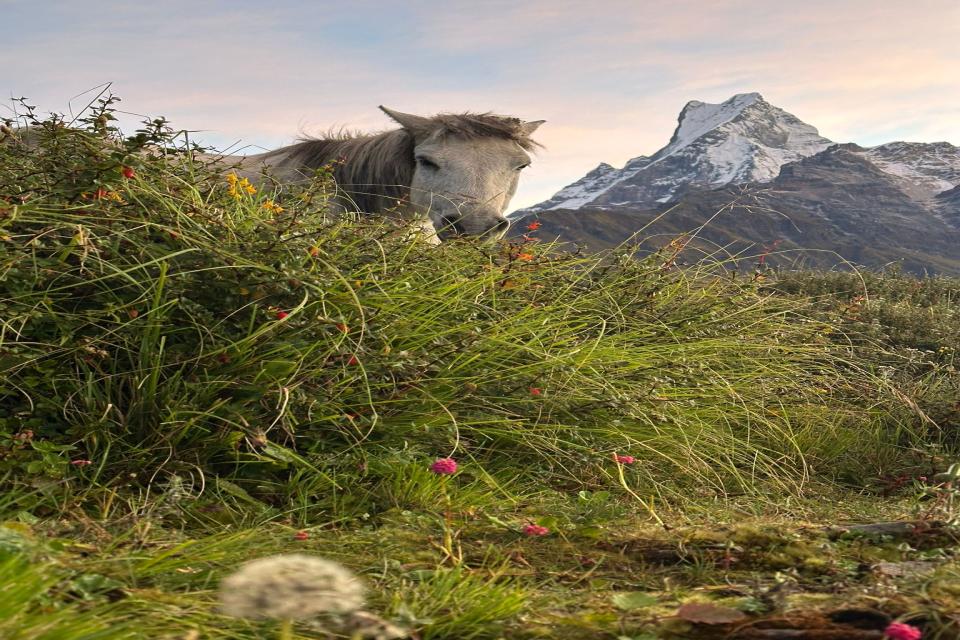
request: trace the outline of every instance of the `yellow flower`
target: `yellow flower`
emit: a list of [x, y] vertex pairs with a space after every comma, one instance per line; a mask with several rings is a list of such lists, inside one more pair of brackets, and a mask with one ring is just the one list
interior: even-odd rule
[[240, 178], [234, 173], [226, 175], [226, 180], [228, 184], [228, 194], [235, 199], [242, 199], [242, 192], [252, 195], [257, 192], [256, 188], [251, 184], [247, 178]]
[[272, 200], [268, 200], [263, 204], [263, 208], [273, 213], [278, 214], [284, 211], [283, 207], [279, 206]]

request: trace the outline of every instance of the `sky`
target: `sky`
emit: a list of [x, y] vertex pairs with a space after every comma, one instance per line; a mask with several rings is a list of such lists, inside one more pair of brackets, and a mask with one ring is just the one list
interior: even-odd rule
[[377, 106], [426, 115], [439, 112], [486, 111], [546, 122], [534, 137], [545, 146], [525, 173], [511, 209], [541, 202], [603, 161], [618, 167], [632, 157], [651, 154], [668, 142], [686, 101], [720, 102], [737, 93], [758, 91], [769, 102], [796, 115], [832, 140], [870, 145], [897, 140], [960, 143], [960, 0], [592, 0], [546, 0], [270, 1], [155, 0], [151, 3], [110, 0], [0, 0], [0, 113], [12, 110], [8, 98], [25, 96], [43, 112], [80, 110], [107, 82], [130, 114], [121, 123], [131, 129], [142, 116], [164, 116], [205, 144], [254, 152], [291, 143], [298, 136], [340, 127], [374, 131], [393, 127]]

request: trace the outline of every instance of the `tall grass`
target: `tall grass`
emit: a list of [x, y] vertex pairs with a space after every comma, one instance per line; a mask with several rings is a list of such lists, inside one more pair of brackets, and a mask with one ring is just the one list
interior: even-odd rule
[[161, 486], [173, 477], [230, 478], [235, 487], [277, 504], [336, 511], [346, 493], [369, 491], [396, 480], [373, 472], [375, 458], [453, 456], [558, 487], [616, 484], [609, 460], [616, 451], [640, 457], [637, 486], [672, 496], [750, 491], [770, 483], [792, 492], [811, 478], [857, 480], [893, 464], [918, 434], [888, 411], [892, 401], [882, 380], [860, 369], [824, 338], [827, 326], [807, 318], [805, 305], [730, 279], [709, 266], [679, 271], [659, 254], [637, 261], [626, 252], [595, 256], [571, 255], [535, 242], [484, 244], [463, 240], [430, 247], [401, 225], [384, 219], [332, 220], [327, 212], [332, 186], [321, 176], [311, 184], [231, 194], [221, 172], [205, 166], [156, 123], [128, 140], [118, 139], [98, 116], [84, 130], [36, 121], [28, 140], [11, 132], [0, 145], [0, 426], [6, 470], [72, 478], [100, 486]]

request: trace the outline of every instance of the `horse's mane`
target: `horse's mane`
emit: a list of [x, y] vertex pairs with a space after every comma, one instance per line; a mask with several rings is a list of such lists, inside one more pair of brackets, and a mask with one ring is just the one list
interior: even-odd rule
[[[285, 167], [312, 170], [331, 164], [335, 182], [349, 194], [351, 200], [359, 211], [368, 212], [382, 211], [407, 198], [415, 167], [414, 150], [415, 144], [414, 135], [404, 128], [375, 134], [365, 134], [342, 130], [329, 132], [322, 138], [303, 138], [296, 144], [272, 152], [266, 156], [282, 156], [281, 165]], [[521, 120], [487, 113], [478, 114], [464, 113], [460, 114], [439, 114], [428, 119], [431, 126], [442, 134], [469, 139], [492, 137], [513, 140], [525, 150], [532, 150], [540, 146], [524, 133]]]

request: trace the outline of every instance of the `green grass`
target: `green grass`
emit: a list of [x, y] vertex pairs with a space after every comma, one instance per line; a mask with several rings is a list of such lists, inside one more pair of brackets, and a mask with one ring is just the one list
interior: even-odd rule
[[[275, 638], [277, 625], [229, 619], [216, 612], [219, 579], [249, 558], [302, 550], [339, 560], [370, 585], [370, 610], [427, 638], [568, 637], [694, 637], [704, 630], [671, 617], [684, 602], [709, 599], [763, 618], [865, 603], [950, 637], [954, 538], [940, 529], [921, 540], [877, 540], [875, 552], [897, 561], [937, 558], [937, 574], [889, 596], [877, 575], [856, 570], [874, 551], [827, 535], [811, 523], [910, 517], [929, 522], [954, 519], [950, 488], [915, 480], [944, 471], [955, 458], [955, 340], [940, 319], [955, 320], [956, 283], [820, 274], [772, 274], [766, 282], [731, 280], [721, 263], [672, 268], [669, 256], [572, 255], [538, 242], [423, 244], [402, 226], [385, 219], [330, 220], [325, 211], [334, 188], [322, 170], [313, 183], [232, 195], [222, 173], [200, 162], [158, 121], [126, 140], [109, 130], [109, 100], [76, 129], [36, 120], [29, 147], [11, 133], [0, 142], [0, 589], [4, 595], [0, 631], [15, 638]], [[344, 636], [344, 621], [320, 620], [295, 626], [299, 638]], [[460, 463], [453, 478], [430, 473], [430, 462], [449, 455]], [[832, 600], [803, 600], [827, 584], [839, 585]], [[520, 531], [529, 522], [549, 528], [545, 538], [526, 538]], [[856, 283], [884, 294], [851, 303]], [[614, 454], [632, 454], [637, 463], [618, 466]]]

